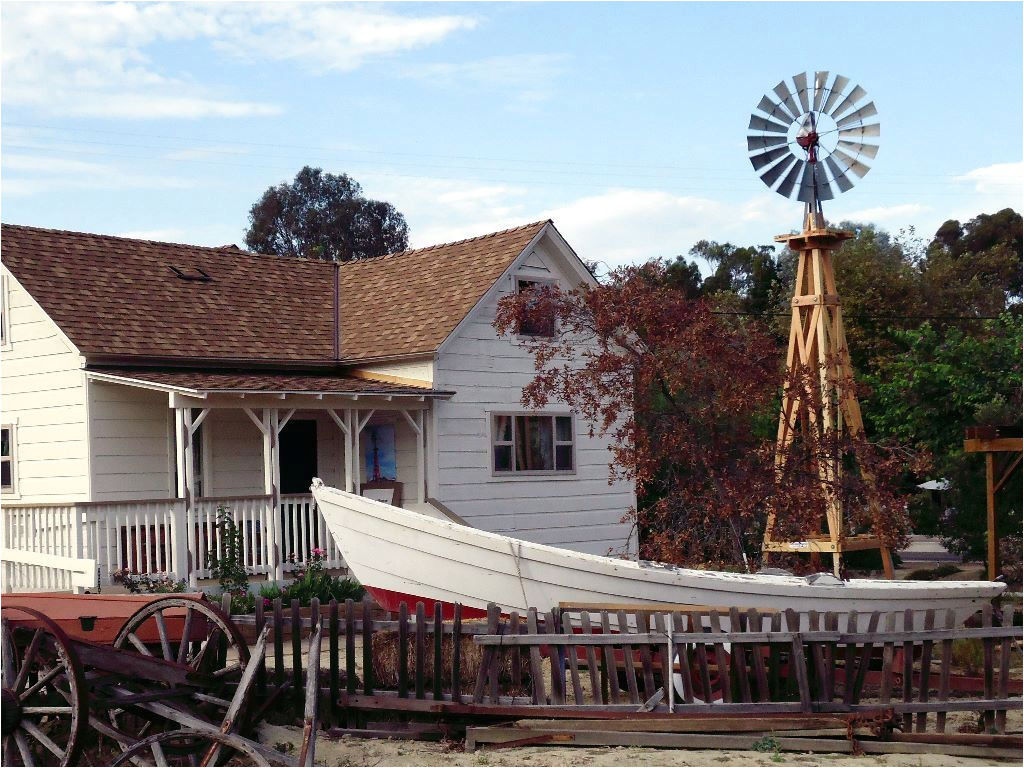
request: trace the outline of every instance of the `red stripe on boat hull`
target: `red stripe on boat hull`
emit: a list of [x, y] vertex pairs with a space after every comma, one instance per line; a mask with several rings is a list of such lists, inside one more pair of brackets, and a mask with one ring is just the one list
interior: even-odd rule
[[[427, 610], [428, 616], [433, 616], [433, 604], [438, 601], [425, 597], [364, 585], [367, 591], [384, 610], [397, 613], [402, 602], [406, 603], [411, 614], [415, 611], [415, 607], [418, 602], [423, 602]], [[461, 613], [462, 619], [469, 619], [486, 617], [486, 610], [463, 606]], [[445, 620], [454, 618], [454, 604], [440, 600], [442, 607], [442, 615]]]

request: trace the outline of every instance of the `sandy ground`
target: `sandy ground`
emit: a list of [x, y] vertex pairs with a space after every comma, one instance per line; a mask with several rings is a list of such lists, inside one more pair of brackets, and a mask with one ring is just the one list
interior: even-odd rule
[[[508, 766], [868, 766], [982, 766], [994, 764], [990, 760], [939, 755], [875, 755], [855, 757], [847, 754], [825, 753], [782, 753], [777, 756], [756, 751], [655, 749], [626, 747], [530, 747], [464, 752], [436, 743], [346, 737], [339, 740], [319, 738], [316, 749], [316, 764], [332, 766]], [[296, 751], [301, 743], [301, 729], [292, 727], [264, 726], [261, 730], [261, 741], [271, 745], [291, 745]]]

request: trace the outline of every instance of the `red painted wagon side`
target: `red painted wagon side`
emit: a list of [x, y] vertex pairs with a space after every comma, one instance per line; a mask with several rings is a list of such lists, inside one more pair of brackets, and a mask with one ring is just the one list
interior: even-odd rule
[[[111, 646], [129, 617], [149, 603], [172, 596], [168, 594], [94, 594], [76, 595], [65, 593], [17, 593], [3, 595], [2, 607], [24, 607], [39, 611], [54, 621], [69, 638]], [[185, 608], [166, 610], [164, 614], [169, 636], [178, 640], [183, 630]], [[136, 633], [144, 643], [158, 643], [159, 637], [155, 624], [150, 621], [140, 627]], [[198, 615], [190, 630], [191, 639], [198, 640], [205, 638], [208, 628]], [[203, 593], [182, 593], [173, 596], [204, 600]], [[19, 623], [30, 627], [33, 622], [22, 618]]]

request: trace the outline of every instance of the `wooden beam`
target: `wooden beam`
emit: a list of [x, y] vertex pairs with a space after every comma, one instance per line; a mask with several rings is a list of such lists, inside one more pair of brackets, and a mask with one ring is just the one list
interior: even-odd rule
[[1019, 438], [1003, 438], [983, 439], [977, 438], [964, 440], [964, 452], [1019, 452], [1024, 451], [1024, 439]]
[[987, 568], [989, 581], [994, 580], [998, 574], [997, 565], [998, 556], [995, 505], [994, 460], [993, 452], [985, 452], [986, 478], [987, 542]]

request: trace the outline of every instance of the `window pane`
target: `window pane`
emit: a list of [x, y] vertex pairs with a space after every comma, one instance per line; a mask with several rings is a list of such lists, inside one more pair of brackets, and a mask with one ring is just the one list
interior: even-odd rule
[[555, 417], [556, 429], [556, 439], [561, 442], [570, 442], [573, 440], [572, 427], [572, 418], [565, 416]]
[[516, 471], [540, 471], [553, 469], [553, 434], [552, 419], [548, 416], [516, 416]]
[[512, 417], [497, 415], [493, 417], [494, 421], [494, 442], [512, 442], [512, 428], [511, 423]]
[[[549, 337], [554, 337], [554, 317], [547, 312], [542, 315], [533, 317], [520, 323], [518, 331], [520, 335], [527, 335]], [[518, 292], [523, 292], [542, 287], [538, 283], [531, 281], [522, 280], [518, 281]], [[536, 306], [536, 302], [530, 301], [530, 308], [532, 309]]]
[[0, 485], [5, 488], [12, 488], [11, 467], [11, 462], [8, 460], [4, 460], [0, 465]]
[[0, 455], [7, 457], [11, 457], [10, 448], [10, 429], [6, 428], [0, 430]]
[[512, 447], [509, 445], [504, 445], [500, 446], [494, 446], [494, 470], [497, 472], [507, 472], [512, 471]]
[[556, 457], [556, 470], [573, 470], [573, 451], [571, 445], [560, 445], [555, 447]]

